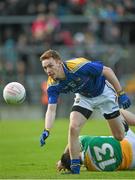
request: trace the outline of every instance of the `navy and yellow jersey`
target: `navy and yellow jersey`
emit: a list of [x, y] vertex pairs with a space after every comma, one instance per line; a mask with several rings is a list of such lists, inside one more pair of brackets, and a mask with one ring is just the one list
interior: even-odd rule
[[57, 103], [58, 97], [60, 93], [66, 93], [70, 92], [79, 93], [84, 96], [89, 97], [95, 97], [101, 94], [103, 91], [105, 84], [105, 77], [102, 75], [103, 65], [101, 62], [96, 61], [92, 62], [84, 58], [76, 58], [74, 59], [68, 60], [63, 63], [63, 67], [66, 78], [63, 80], [53, 80], [50, 76], [48, 79], [48, 100], [49, 104], [53, 104]]

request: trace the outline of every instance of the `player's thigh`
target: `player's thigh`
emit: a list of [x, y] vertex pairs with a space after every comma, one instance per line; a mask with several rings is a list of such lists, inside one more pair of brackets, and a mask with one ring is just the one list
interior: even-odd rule
[[113, 134], [113, 135], [117, 135], [118, 133], [121, 134], [122, 132], [122, 135], [124, 130], [123, 128], [123, 124], [124, 118], [120, 113], [119, 107], [117, 103], [113, 97], [110, 98], [109, 96], [107, 100], [105, 105], [104, 103], [101, 107], [101, 111], [104, 117], [107, 121], [110, 127]]
[[82, 94], [76, 93], [75, 96], [73, 107], [77, 106], [80, 107], [81, 107], [89, 111], [90, 111], [90, 115], [88, 111], [88, 114], [86, 115], [90, 116], [92, 111], [93, 111], [93, 100], [92, 102], [91, 98], [87, 98], [87, 97], [80, 95]]
[[107, 121], [109, 125], [113, 135], [116, 139], [121, 140], [124, 136], [124, 127], [122, 121], [123, 123], [124, 119], [122, 115], [120, 115], [120, 112], [118, 104], [117, 99], [115, 92], [111, 89], [107, 87], [106, 88], [106, 89], [102, 97], [105, 98], [103, 103], [100, 104], [99, 107], [101, 111], [101, 112]]
[[70, 126], [74, 126], [79, 127], [83, 126], [83, 125], [86, 121], [91, 115], [93, 111], [90, 101], [88, 100], [89, 99], [77, 93], [75, 99], [70, 115]]
[[120, 141], [124, 138], [125, 134], [125, 131], [122, 117], [121, 116], [120, 114], [118, 117], [111, 119], [108, 120], [109, 125], [112, 133], [115, 138]]
[[112, 119], [107, 120], [108, 123], [113, 133], [113, 134], [122, 133], [123, 133], [124, 129], [123, 122], [122, 124], [123, 120], [122, 116], [117, 116], [119, 117], [116, 117]]

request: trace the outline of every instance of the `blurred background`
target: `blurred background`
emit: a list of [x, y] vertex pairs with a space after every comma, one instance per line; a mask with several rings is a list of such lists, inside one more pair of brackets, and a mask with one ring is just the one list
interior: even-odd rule
[[[134, 107], [135, 103], [135, 20], [135, 0], [64, 0], [0, 0], [0, 119], [43, 119], [46, 108], [47, 101], [46, 96], [46, 83], [47, 77], [43, 71], [39, 58], [43, 51], [50, 49], [54, 49], [60, 52], [63, 60], [81, 56], [86, 58], [102, 60], [105, 64], [113, 69], [120, 81], [123, 87], [130, 97], [132, 102], [132, 111], [135, 111]], [[4, 86], [11, 81], [17, 81], [23, 84], [26, 89], [27, 95], [25, 103], [20, 106], [9, 106], [3, 101], [2, 93]], [[57, 117], [68, 117], [73, 102], [74, 94], [69, 94], [60, 96]]]

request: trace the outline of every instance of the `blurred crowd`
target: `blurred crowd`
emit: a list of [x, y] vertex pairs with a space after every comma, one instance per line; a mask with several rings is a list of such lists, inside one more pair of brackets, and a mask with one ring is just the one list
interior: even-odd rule
[[[118, 44], [125, 45], [135, 43], [134, 33], [135, 29], [135, 0], [84, 0], [36, 0], [0, 0], [0, 17], [11, 16], [22, 16], [25, 18], [31, 16], [35, 17], [33, 21], [29, 23], [22, 23], [8, 24], [4, 24], [0, 23], [0, 83], [4, 85], [6, 83], [12, 81], [18, 81], [24, 84], [26, 80], [26, 75], [33, 73], [33, 65], [31, 59], [38, 59], [40, 54], [41, 50], [60, 46], [64, 46], [70, 48], [77, 46], [78, 47], [93, 46], [101, 44]], [[72, 17], [76, 20], [81, 16], [87, 18], [87, 22], [83, 21], [76, 23], [72, 23]], [[66, 16], [71, 18], [71, 22], [65, 23], [61, 19]], [[85, 51], [77, 51], [76, 55], [84, 55]], [[133, 21], [130, 22], [125, 18], [133, 16]], [[35, 69], [38, 69], [35, 62]]]
[[129, 14], [134, 14], [135, 12], [135, 1], [133, 0], [116, 0], [118, 1], [110, 0], [50, 0], [36, 0], [38, 1], [32, 0], [1, 0], [0, 3], [0, 15], [37, 15], [38, 13], [42, 13], [46, 14], [51, 13], [55, 14], [56, 16], [69, 15], [75, 14], [78, 15], [82, 15], [106, 17], [109, 16], [110, 18], [114, 18], [118, 15], [123, 16]]

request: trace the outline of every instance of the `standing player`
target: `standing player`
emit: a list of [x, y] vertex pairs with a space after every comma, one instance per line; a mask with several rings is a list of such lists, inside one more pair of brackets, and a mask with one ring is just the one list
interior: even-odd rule
[[[80, 143], [80, 158], [82, 165], [86, 167], [88, 171], [111, 171], [118, 170], [131, 169], [135, 168], [135, 133], [129, 129], [124, 139], [120, 142], [110, 136], [81, 136], [79, 137]], [[68, 147], [66, 147], [66, 148], [63, 155], [62, 155], [61, 159], [57, 164], [57, 168], [59, 171], [64, 170], [68, 170], [70, 174], [71, 169], [70, 164], [70, 157], [68, 149]], [[122, 112], [126, 118], [129, 125], [135, 125], [135, 115], [127, 111], [123, 110], [122, 111]]]
[[[45, 145], [45, 139], [49, 136], [49, 132], [53, 125], [55, 117], [58, 97], [60, 93], [74, 92], [76, 95], [75, 101], [73, 105], [71, 114], [70, 114], [69, 137], [68, 137], [70, 157], [71, 157], [71, 169], [73, 174], [80, 174], [79, 144], [78, 138], [80, 131], [82, 127], [91, 115], [95, 108], [99, 108], [104, 117], [108, 120], [109, 125], [113, 135], [117, 140], [122, 140], [127, 129], [127, 127], [122, 116], [120, 114], [119, 110], [119, 106], [123, 107], [124, 109], [130, 107], [130, 101], [128, 97], [123, 90], [114, 72], [110, 68], [105, 66], [101, 63], [97, 61], [91, 61], [84, 58], [77, 58], [63, 62], [58, 52], [53, 50], [49, 50], [44, 52], [40, 59], [44, 70], [48, 76], [48, 108], [46, 113], [45, 122], [45, 129], [42, 134], [40, 140], [41, 146]], [[117, 101], [117, 95], [118, 97], [118, 104]]]

